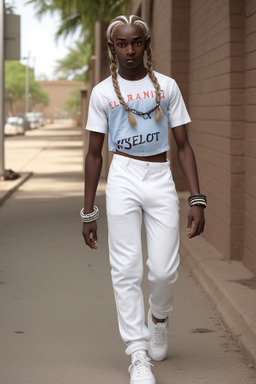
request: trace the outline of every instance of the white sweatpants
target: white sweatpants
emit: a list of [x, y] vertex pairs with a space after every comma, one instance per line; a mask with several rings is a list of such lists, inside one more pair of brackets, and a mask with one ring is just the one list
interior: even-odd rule
[[143, 294], [141, 288], [141, 283], [143, 275], [143, 264], [141, 240], [141, 227], [143, 217], [146, 231], [148, 255], [147, 264], [149, 269], [148, 278], [150, 286], [149, 304], [153, 314], [156, 318], [163, 319], [167, 317], [173, 306], [175, 283], [178, 277], [177, 269], [179, 264], [179, 202], [172, 176], [169, 161], [162, 163], [146, 162], [114, 154], [108, 177], [106, 193], [109, 246], [109, 252], [112, 280], [117, 310], [119, 329], [122, 338], [127, 347], [125, 353], [130, 354], [139, 349], [148, 349], [148, 343], [150, 335], [145, 323]]

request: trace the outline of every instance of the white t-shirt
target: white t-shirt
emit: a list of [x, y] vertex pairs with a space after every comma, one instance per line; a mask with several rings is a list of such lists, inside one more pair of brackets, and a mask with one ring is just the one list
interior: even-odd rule
[[[134, 115], [137, 121], [137, 127], [130, 126], [127, 113], [119, 102], [118, 98], [113, 87], [111, 76], [102, 81], [93, 88], [90, 99], [89, 107], [89, 111], [86, 129], [104, 134], [108, 133], [108, 144], [109, 150], [114, 152], [117, 150], [133, 156], [149, 156], [164, 152], [169, 149], [168, 131], [168, 127], [172, 128], [189, 123], [191, 121], [185, 105], [180, 91], [175, 81], [171, 78], [159, 73], [155, 72], [157, 78], [161, 88], [161, 108], [163, 112], [163, 119], [159, 122], [154, 121], [155, 112], [150, 113], [150, 118]], [[135, 109], [141, 112], [146, 112], [152, 109], [156, 106], [155, 97], [155, 90], [153, 84], [148, 75], [142, 79], [137, 81], [130, 81], [122, 78], [118, 74], [118, 81], [122, 95], [130, 109]]]

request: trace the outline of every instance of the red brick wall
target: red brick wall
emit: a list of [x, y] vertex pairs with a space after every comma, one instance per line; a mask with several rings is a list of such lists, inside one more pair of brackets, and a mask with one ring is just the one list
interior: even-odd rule
[[244, 263], [256, 272], [256, 258], [255, 254], [256, 242], [256, 1], [250, 0], [246, 2], [245, 34], [246, 38], [245, 51], [246, 78], [245, 82], [246, 86], [246, 97], [245, 118], [246, 122], [245, 153], [245, 170], [246, 174], [245, 179], [245, 187], [244, 236]]

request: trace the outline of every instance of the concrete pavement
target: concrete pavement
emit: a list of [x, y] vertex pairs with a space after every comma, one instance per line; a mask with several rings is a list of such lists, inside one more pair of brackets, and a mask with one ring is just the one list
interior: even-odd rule
[[[24, 137], [6, 139], [6, 168], [32, 176], [15, 191], [0, 208], [0, 263], [0, 366], [0, 384], [129, 384], [127, 369], [130, 363], [118, 333], [108, 260], [105, 209], [104, 183], [99, 184], [97, 203], [101, 213], [98, 223], [99, 246], [97, 252], [85, 247], [81, 234], [79, 211], [83, 204], [83, 157], [81, 131], [69, 122], [61, 121], [29, 133]], [[253, 303], [255, 291], [234, 281], [228, 281], [228, 264], [209, 253], [204, 238], [188, 241], [185, 236], [185, 196], [181, 196], [181, 224], [182, 238], [181, 249], [184, 261], [181, 267], [176, 297], [175, 309], [170, 322], [170, 349], [166, 360], [160, 363], [154, 363], [154, 371], [158, 384], [212, 384], [217, 382], [225, 384], [256, 384], [256, 375], [252, 366], [253, 354], [244, 340], [253, 335], [253, 330], [237, 339], [246, 354], [246, 359], [230, 336], [229, 329], [224, 326], [215, 306], [191, 275], [195, 274], [211, 297], [219, 302], [217, 309], [228, 314], [223, 317], [227, 325], [236, 318], [230, 314], [237, 311], [236, 303], [229, 304], [234, 290], [245, 313], [240, 314], [240, 318], [253, 319]], [[240, 265], [232, 262], [231, 269], [236, 272], [234, 279], [250, 278], [251, 274]], [[148, 285], [144, 278], [145, 305], [147, 305]], [[244, 308], [242, 293], [248, 298], [248, 307]], [[3, 182], [0, 182], [0, 197], [4, 198]], [[214, 285], [211, 281], [217, 269]]]

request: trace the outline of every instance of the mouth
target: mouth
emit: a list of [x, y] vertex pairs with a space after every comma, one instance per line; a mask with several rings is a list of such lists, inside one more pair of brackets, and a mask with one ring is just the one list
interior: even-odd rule
[[135, 59], [131, 58], [130, 58], [125, 61], [128, 63], [134, 63], [135, 61]]

